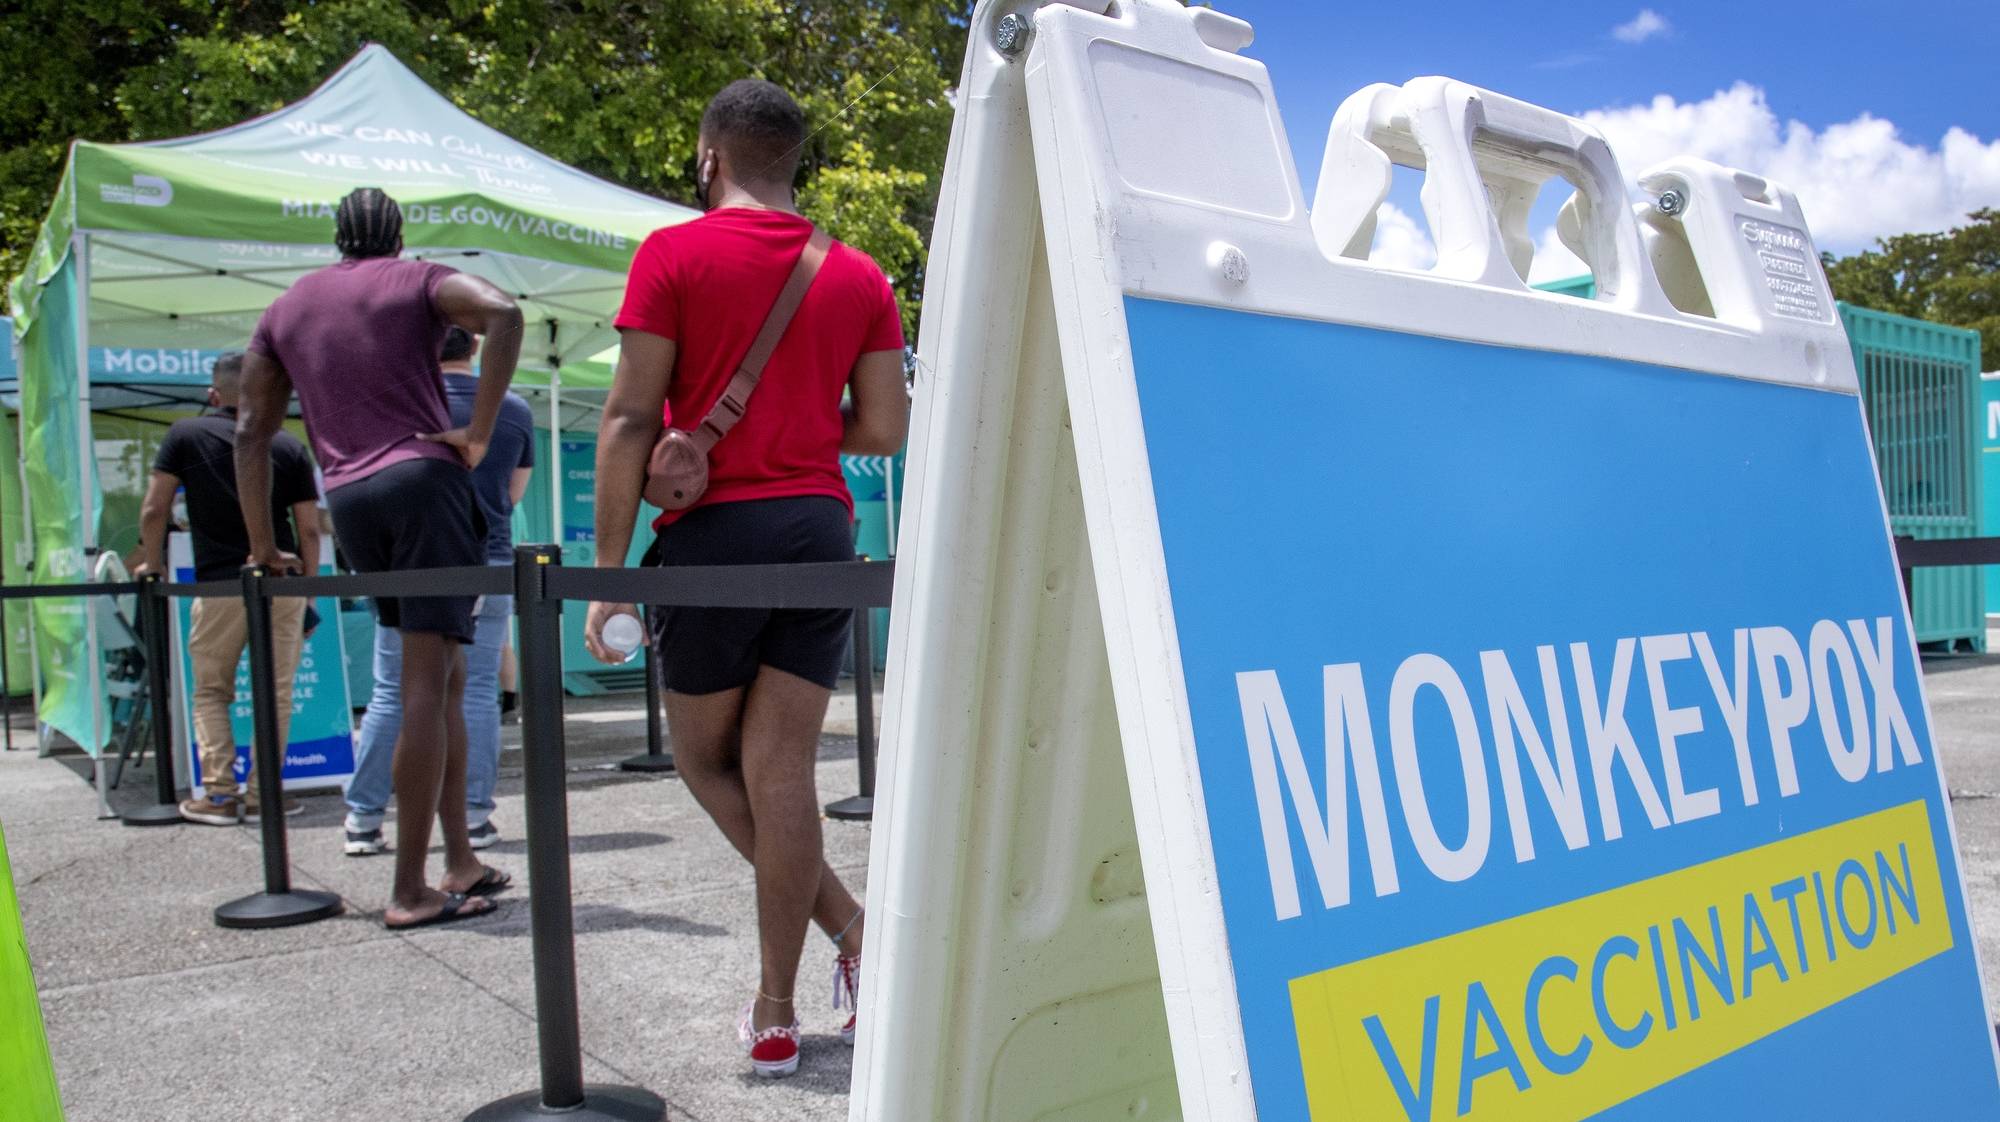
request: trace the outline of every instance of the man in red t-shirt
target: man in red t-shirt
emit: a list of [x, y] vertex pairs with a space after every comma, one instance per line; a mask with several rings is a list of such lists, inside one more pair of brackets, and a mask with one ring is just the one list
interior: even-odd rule
[[[847, 641], [852, 612], [844, 610], [667, 609], [656, 612], [657, 641], [667, 689], [666, 710], [678, 771], [727, 837], [755, 865], [762, 975], [739, 1029], [758, 1075], [786, 1076], [798, 1067], [799, 1034], [792, 994], [808, 922], [815, 922], [836, 942], [835, 1008], [849, 1007], [841, 1035], [852, 1043], [862, 929], [861, 908], [824, 861], [814, 768], [819, 734]], [[748, 79], [727, 86], [704, 110], [697, 149], [696, 192], [706, 216], [650, 235], [636, 254], [617, 324], [623, 345], [599, 434], [596, 505], [597, 564], [618, 567], [627, 555], [649, 453], [664, 424], [696, 428], [720, 398], [803, 252], [814, 226], [795, 210], [792, 184], [806, 136], [802, 112], [783, 89]], [[665, 565], [750, 564], [852, 560], [852, 503], [838, 462], [840, 453], [891, 455], [903, 444], [908, 418], [900, 312], [885, 276], [867, 255], [835, 242], [771, 357], [741, 419], [711, 450], [708, 490], [692, 508], [658, 517], [654, 555]], [[604, 623], [631, 606], [593, 603], [585, 626], [589, 648], [603, 662], [624, 659], [602, 643]]]

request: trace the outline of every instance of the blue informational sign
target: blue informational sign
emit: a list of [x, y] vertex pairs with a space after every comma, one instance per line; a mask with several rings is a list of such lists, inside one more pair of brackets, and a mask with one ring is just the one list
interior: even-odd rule
[[[353, 729], [337, 598], [325, 597], [313, 601], [321, 624], [305, 641], [293, 682], [292, 711], [285, 754], [284, 781], [286, 789], [339, 788], [354, 771]], [[185, 640], [191, 629], [191, 599], [174, 598], [175, 623], [178, 633], [181, 715], [188, 771], [197, 794], [202, 790], [200, 752], [193, 733], [192, 668]], [[247, 652], [238, 662], [231, 718], [237, 744], [236, 778], [240, 784], [249, 771], [253, 730]], [[195, 580], [184, 535], [174, 535], [174, 579], [183, 583]], [[332, 565], [322, 563], [319, 575], [335, 575]]]
[[2000, 1083], [1929, 724], [1857, 397], [1637, 364], [1128, 298], [1130, 338], [1208, 822], [1258, 1112], [1265, 1119], [1617, 1118], [1964, 1118], [2000, 1116]]
[[213, 349], [160, 347], [110, 347], [94, 346], [89, 349], [90, 376], [93, 384], [162, 384], [207, 387], [211, 382], [214, 363], [225, 351]]
[[[597, 441], [593, 438], [567, 439], [561, 440], [561, 500], [562, 522], [560, 538], [565, 566], [586, 567], [596, 563], [595, 510], [595, 466]], [[563, 664], [569, 672], [603, 671], [608, 668], [591, 655], [584, 641], [585, 605], [577, 605], [563, 613]], [[650, 520], [657, 513], [643, 502], [628, 554], [627, 565], [635, 565], [653, 542]], [[546, 459], [538, 459], [535, 471], [550, 470]], [[537, 434], [546, 440], [546, 431]]]

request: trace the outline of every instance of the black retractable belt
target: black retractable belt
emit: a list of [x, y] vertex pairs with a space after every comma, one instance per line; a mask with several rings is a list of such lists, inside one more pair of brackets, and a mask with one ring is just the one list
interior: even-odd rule
[[219, 926], [237, 928], [274, 928], [308, 923], [338, 915], [343, 905], [337, 894], [291, 888], [283, 796], [284, 747], [279, 741], [270, 612], [270, 594], [265, 585], [269, 574], [260, 566], [245, 566], [240, 586], [246, 615], [253, 714], [253, 756], [257, 788], [262, 809], [261, 826], [265, 890], [216, 907], [213, 917]]
[[512, 574], [518, 628], [525, 813], [529, 864], [531, 926], [541, 1087], [487, 1104], [468, 1116], [468, 1122], [526, 1122], [555, 1115], [574, 1122], [655, 1122], [665, 1116], [664, 1100], [642, 1088], [583, 1083], [570, 878], [562, 702], [561, 602], [550, 590], [560, 566], [560, 548], [552, 546], [517, 546]]
[[436, 597], [471, 597], [508, 594], [512, 589], [511, 574], [502, 566], [479, 565], [441, 568], [320, 576], [285, 577], [270, 581], [269, 595], [286, 597], [304, 596], [353, 598], [368, 597], [407, 598]]
[[118, 582], [94, 582], [60, 585], [20, 585], [0, 587], [0, 600], [78, 597], [96, 595], [122, 595], [138, 592], [141, 586], [135, 581]]
[[559, 568], [549, 573], [549, 595], [558, 599], [711, 608], [826, 609], [889, 606], [893, 583], [893, 562], [846, 562], [673, 566], [633, 569]]

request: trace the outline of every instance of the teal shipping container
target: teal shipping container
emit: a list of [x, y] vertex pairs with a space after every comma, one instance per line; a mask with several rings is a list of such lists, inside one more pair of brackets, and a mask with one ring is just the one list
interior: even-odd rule
[[[1982, 435], [1986, 421], [1979, 367], [1980, 333], [1844, 304], [1837, 305], [1853, 352], [1893, 534], [1924, 539], [1979, 537], [1984, 516]], [[1978, 566], [1917, 569], [1912, 590], [1913, 626], [1918, 643], [1984, 651], [1987, 577]]]

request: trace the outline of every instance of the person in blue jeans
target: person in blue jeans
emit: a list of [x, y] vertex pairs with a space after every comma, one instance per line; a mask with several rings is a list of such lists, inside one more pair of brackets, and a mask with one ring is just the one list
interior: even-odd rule
[[[474, 849], [489, 848], [501, 838], [492, 819], [500, 753], [500, 669], [512, 611], [512, 596], [482, 596], [476, 611], [474, 641], [466, 650], [464, 713], [468, 742], [466, 788], [468, 832]], [[355, 772], [346, 789], [345, 854], [365, 857], [384, 851], [382, 826], [392, 787], [392, 759], [401, 724], [402, 636], [397, 629], [375, 628], [373, 691], [357, 737]], [[511, 564], [511, 512], [527, 487], [533, 465], [533, 415], [524, 398], [510, 392], [504, 401], [485, 457], [472, 473], [474, 490], [487, 526], [486, 553], [490, 564]], [[448, 332], [439, 359], [454, 425], [466, 424], [479, 385], [471, 367], [478, 340], [455, 325]]]

